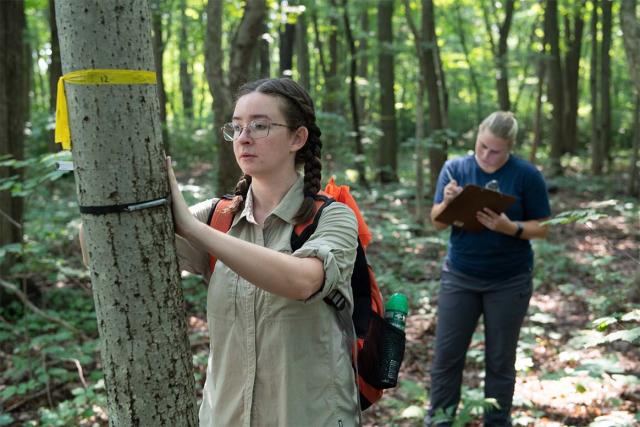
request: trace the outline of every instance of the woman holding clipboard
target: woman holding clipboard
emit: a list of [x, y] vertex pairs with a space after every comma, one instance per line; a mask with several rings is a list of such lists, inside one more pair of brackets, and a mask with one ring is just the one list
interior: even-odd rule
[[[547, 227], [539, 224], [551, 215], [545, 182], [540, 172], [530, 163], [511, 154], [519, 127], [513, 113], [497, 111], [485, 118], [479, 127], [474, 154], [445, 162], [438, 180], [430, 218], [437, 230], [451, 228], [448, 253], [443, 267], [439, 294], [435, 354], [431, 374], [430, 405], [425, 425], [451, 425], [460, 399], [460, 390], [466, 353], [479, 319], [483, 315], [485, 340], [485, 371], [484, 390], [486, 398], [495, 398], [499, 406], [485, 411], [484, 426], [512, 426], [510, 413], [515, 381], [515, 364], [517, 344], [520, 330], [532, 292], [533, 252], [529, 240], [546, 237]], [[475, 212], [475, 218], [482, 226], [479, 232], [437, 221], [438, 217], [468, 184], [486, 188], [514, 197], [516, 201], [504, 212], [499, 214], [486, 207]]]

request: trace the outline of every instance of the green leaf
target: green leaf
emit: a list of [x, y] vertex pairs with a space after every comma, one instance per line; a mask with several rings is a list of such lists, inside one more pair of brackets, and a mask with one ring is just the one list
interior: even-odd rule
[[619, 340], [628, 341], [626, 342], [632, 343], [640, 339], [640, 327], [638, 327], [628, 330], [622, 330], [611, 333], [606, 336], [606, 341], [611, 342]]

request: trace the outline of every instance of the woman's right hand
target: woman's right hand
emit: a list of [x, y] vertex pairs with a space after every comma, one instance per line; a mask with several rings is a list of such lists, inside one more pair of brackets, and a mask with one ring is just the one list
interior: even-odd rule
[[444, 187], [443, 198], [443, 202], [447, 205], [462, 191], [462, 187], [458, 186], [456, 180], [452, 180]]
[[189, 209], [180, 191], [171, 163], [171, 158], [167, 155], [166, 160], [169, 181], [171, 192], [171, 208], [173, 213], [175, 228], [175, 232], [179, 235], [188, 239], [189, 231], [194, 228], [198, 221], [193, 215]]

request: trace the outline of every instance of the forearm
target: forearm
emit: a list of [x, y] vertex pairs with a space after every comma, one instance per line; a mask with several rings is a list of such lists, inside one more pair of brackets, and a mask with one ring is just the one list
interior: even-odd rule
[[88, 252], [86, 246], [85, 236], [84, 235], [83, 225], [81, 222], [79, 230], [79, 242], [81, 250], [83, 263], [86, 266], [84, 267], [88, 266], [89, 262], [89, 257]]
[[[520, 221], [523, 227], [523, 231], [521, 235], [520, 234], [520, 239], [528, 240], [537, 239], [545, 239], [548, 231], [548, 226], [539, 224], [545, 220], [545, 219], [538, 220]], [[517, 229], [517, 224], [514, 230], [514, 234]]]
[[320, 289], [324, 280], [324, 271], [323, 262], [316, 258], [299, 258], [251, 243], [242, 240], [216, 230], [201, 222], [195, 222], [184, 232], [184, 237], [200, 249], [214, 255], [227, 266], [249, 282], [260, 288], [283, 297], [299, 300], [307, 299]]
[[432, 223], [436, 229], [437, 230], [442, 230], [446, 229], [449, 225], [435, 220], [436, 217], [445, 209], [446, 205], [444, 202], [443, 202], [433, 206], [431, 210], [430, 217]]

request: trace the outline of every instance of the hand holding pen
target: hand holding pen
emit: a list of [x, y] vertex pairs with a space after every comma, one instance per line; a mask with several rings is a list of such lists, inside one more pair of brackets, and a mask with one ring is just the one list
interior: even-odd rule
[[443, 202], [448, 204], [462, 191], [462, 187], [458, 186], [457, 182], [452, 175], [449, 169], [444, 169], [449, 179], [448, 184], [444, 188], [444, 198]]

